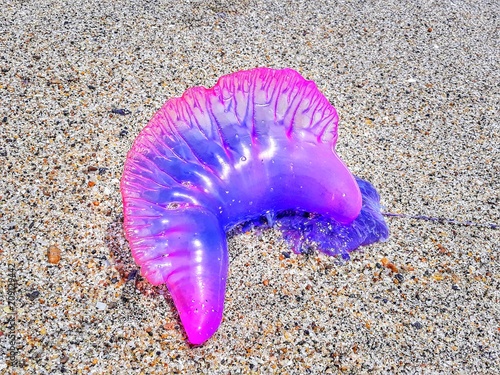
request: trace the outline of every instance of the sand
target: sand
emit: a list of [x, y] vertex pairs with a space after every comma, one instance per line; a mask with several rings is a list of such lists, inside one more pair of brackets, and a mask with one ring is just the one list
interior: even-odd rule
[[[0, 10], [0, 168], [0, 374], [337, 374], [499, 374], [500, 359], [500, 235], [491, 224], [499, 224], [500, 159], [498, 26], [499, 4], [493, 1], [286, 1], [91, 1], [79, 2], [5, 0]], [[181, 95], [185, 89], [196, 85], [213, 86], [220, 75], [257, 66], [292, 67], [314, 82], [336, 107], [341, 118], [337, 151], [353, 172], [378, 187], [385, 212], [447, 219], [472, 225], [389, 216], [390, 240], [358, 251], [347, 264], [321, 254], [283, 256], [291, 250], [276, 229], [241, 234], [230, 239], [230, 268], [224, 320], [217, 334], [202, 347], [189, 346], [167, 291], [128, 276], [136, 269], [123, 236], [119, 183], [126, 154], [138, 132], [168, 98]]]

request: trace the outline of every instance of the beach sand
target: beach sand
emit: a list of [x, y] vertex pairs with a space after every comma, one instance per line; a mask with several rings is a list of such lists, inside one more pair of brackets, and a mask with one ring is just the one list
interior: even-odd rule
[[[368, 374], [499, 374], [500, 359], [500, 235], [490, 224], [499, 224], [500, 159], [498, 26], [499, 6], [495, 1], [272, 1], [91, 1], [80, 2], [3, 0], [0, 15], [0, 269], [0, 373], [13, 374]], [[229, 241], [230, 264], [224, 321], [216, 334], [202, 348], [189, 346], [166, 288], [151, 288], [140, 278], [127, 280], [135, 268], [122, 229], [122, 209], [119, 183], [126, 154], [140, 130], [168, 98], [181, 95], [187, 88], [199, 85], [211, 87], [221, 75], [258, 66], [291, 67], [315, 82], [341, 115], [337, 151], [354, 174], [372, 182], [380, 192], [385, 213], [442, 218], [472, 225], [389, 216], [390, 240], [356, 251], [347, 263], [321, 254], [282, 256], [291, 250], [276, 229], [240, 234]]]

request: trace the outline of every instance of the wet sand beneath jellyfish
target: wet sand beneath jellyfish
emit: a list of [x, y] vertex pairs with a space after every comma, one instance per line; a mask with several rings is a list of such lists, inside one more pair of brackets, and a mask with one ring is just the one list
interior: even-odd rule
[[390, 241], [352, 253], [352, 260], [344, 264], [322, 254], [294, 255], [277, 230], [244, 233], [230, 239], [230, 268], [224, 320], [217, 334], [203, 347], [188, 347], [176, 313], [164, 288], [151, 289], [140, 279], [126, 281], [134, 270], [122, 232], [119, 181], [125, 156], [136, 135], [165, 100], [195, 85], [212, 86], [222, 74], [257, 66], [292, 67], [314, 81], [336, 107], [341, 119], [337, 151], [352, 171], [377, 186], [386, 212], [444, 218], [483, 224], [499, 222], [498, 194], [500, 165], [498, 111], [497, 7], [494, 2], [455, 1], [415, 5], [411, 2], [289, 2], [241, 1], [237, 7], [228, 1], [139, 3], [98, 1], [72, 5], [43, 1], [6, 1], [0, 16], [0, 267], [2, 292], [0, 302], [0, 372], [22, 374], [154, 374], [177, 373], [223, 374], [416, 373], [496, 373], [500, 363], [500, 234], [493, 228], [390, 217]]

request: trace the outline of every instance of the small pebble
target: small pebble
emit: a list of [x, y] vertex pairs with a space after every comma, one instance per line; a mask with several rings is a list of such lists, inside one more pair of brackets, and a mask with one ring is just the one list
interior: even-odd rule
[[172, 322], [168, 322], [163, 325], [163, 328], [166, 330], [171, 330], [175, 329], [175, 323]]
[[60, 249], [56, 246], [55, 245], [51, 245], [48, 249], [47, 253], [48, 261], [49, 263], [53, 264], [57, 264], [60, 262], [61, 258], [61, 253]]
[[126, 109], [112, 109], [112, 111], [111, 112], [115, 114], [121, 115], [123, 116], [131, 114], [131, 111], [130, 111]]
[[32, 301], [33, 301], [40, 296], [40, 292], [38, 291], [34, 291], [32, 292], [27, 294], [27, 297]]
[[423, 328], [422, 324], [420, 322], [416, 322], [411, 325], [416, 329], [419, 330]]
[[127, 282], [132, 280], [136, 278], [138, 270], [134, 270], [130, 272], [127, 278]]
[[100, 310], [105, 310], [107, 308], [107, 304], [102, 302], [97, 302], [96, 304], [96, 308]]

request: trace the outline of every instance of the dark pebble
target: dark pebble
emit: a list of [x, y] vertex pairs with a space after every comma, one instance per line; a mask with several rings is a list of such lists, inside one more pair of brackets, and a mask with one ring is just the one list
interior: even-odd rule
[[96, 87], [92, 85], [88, 85], [88, 88], [91, 90], [95, 90], [96, 88]]
[[127, 279], [127, 282], [136, 278], [137, 272], [137, 270], [134, 270], [130, 272]]
[[456, 291], [460, 290], [458, 289], [460, 288], [456, 285], [452, 285], [452, 289]]
[[381, 264], [377, 262], [375, 266], [377, 267], [375, 268], [381, 269], [382, 267], [382, 265]]
[[7, 117], [3, 117], [2, 122], [5, 123], [9, 120], [8, 119]]
[[415, 329], [419, 330], [423, 328], [422, 324], [420, 322], [416, 322], [412, 324]]
[[119, 134], [120, 137], [123, 137], [127, 135], [128, 133], [128, 131], [126, 130], [122, 130]]
[[284, 257], [288, 259], [289, 257], [290, 259], [291, 253], [289, 252], [283, 251], [282, 254]]
[[398, 283], [402, 283], [404, 280], [404, 279], [403, 275], [398, 273], [398, 274], [395, 275], [395, 278], [400, 282]]
[[119, 109], [113, 108], [111, 112], [115, 114], [121, 115], [123, 116], [131, 114], [131, 111], [130, 111], [126, 109]]
[[101, 175], [105, 174], [108, 169], [108, 168], [101, 167], [98, 171], [99, 175]]
[[40, 292], [38, 291], [34, 291], [28, 294], [27, 295], [28, 298], [32, 301], [33, 301], [40, 296]]

